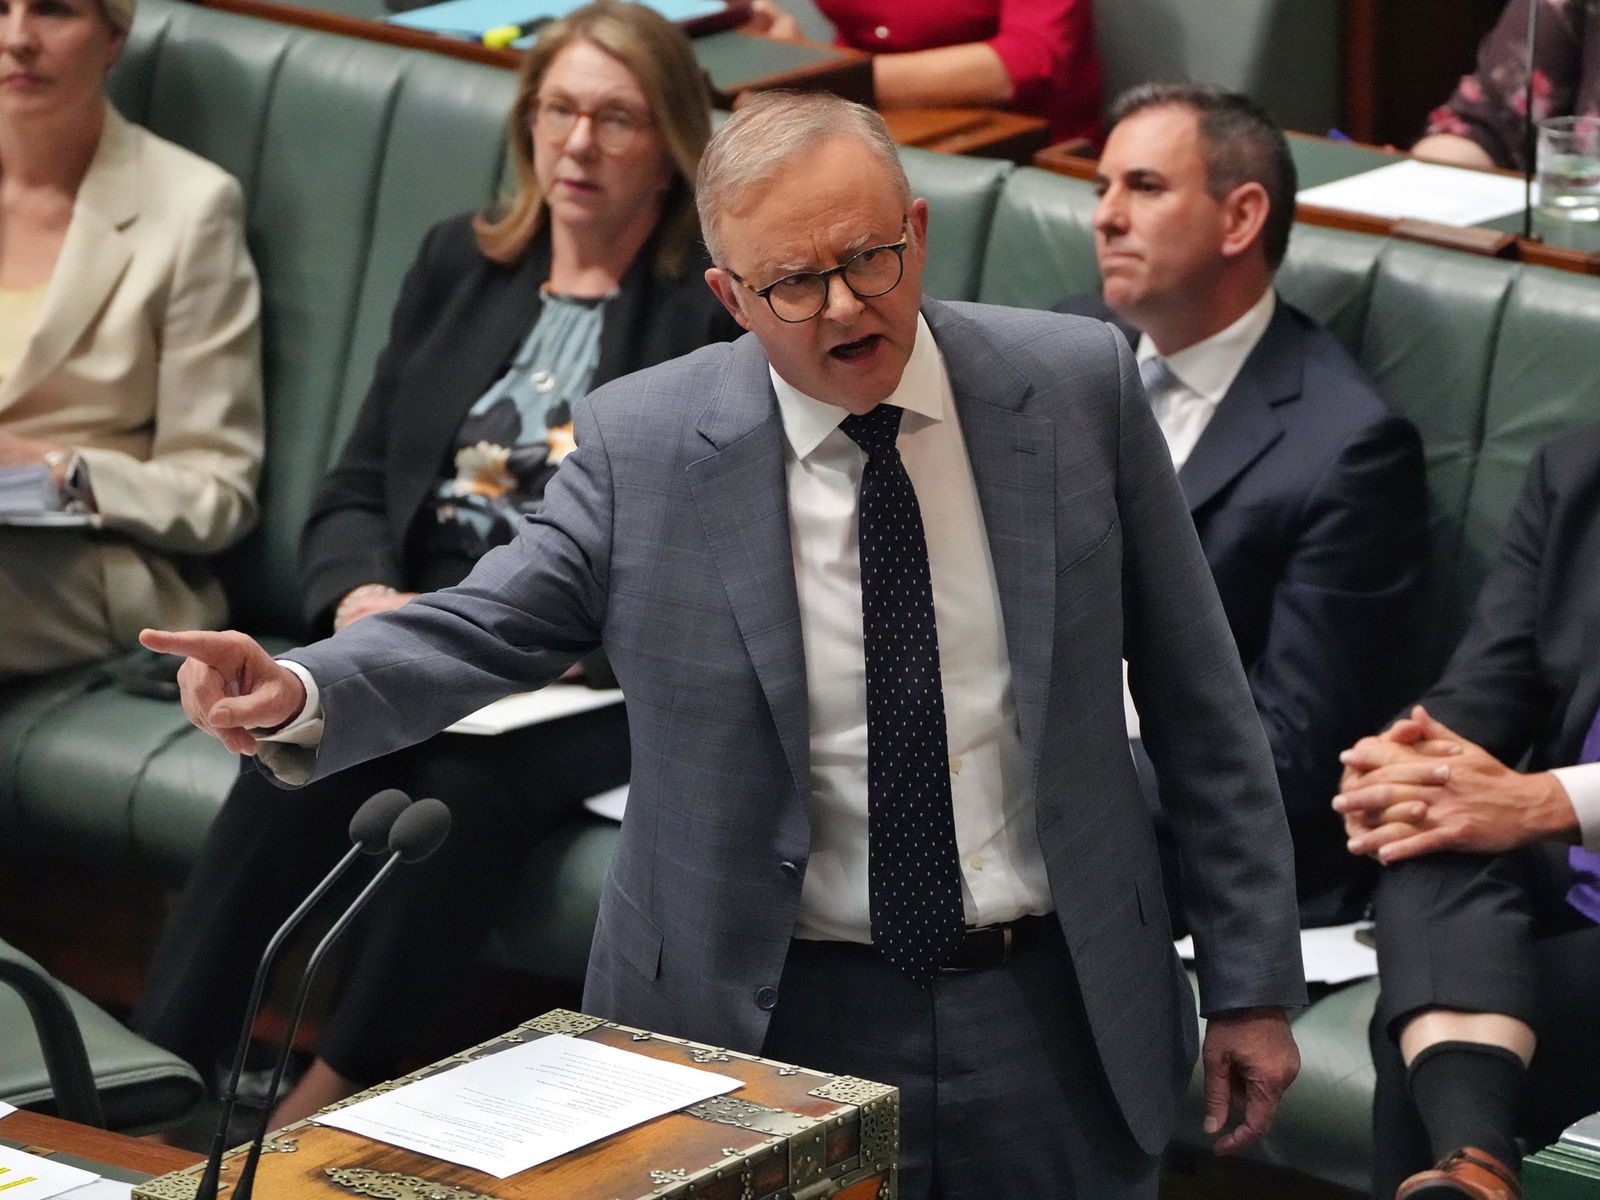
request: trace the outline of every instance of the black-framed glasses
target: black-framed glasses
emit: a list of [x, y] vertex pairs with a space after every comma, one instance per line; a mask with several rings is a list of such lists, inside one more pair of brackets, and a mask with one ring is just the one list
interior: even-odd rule
[[766, 301], [777, 318], [788, 323], [802, 323], [816, 317], [827, 305], [831, 277], [838, 275], [857, 298], [865, 300], [882, 296], [895, 288], [903, 277], [903, 255], [909, 243], [909, 228], [897, 242], [864, 248], [834, 268], [818, 272], [804, 272], [787, 275], [763, 287], [755, 287], [731, 270], [724, 268], [733, 279]]
[[604, 107], [597, 110], [583, 110], [569, 100], [559, 97], [535, 97], [532, 102], [532, 126], [536, 135], [563, 144], [571, 134], [579, 118], [590, 118], [593, 141], [601, 152], [611, 155], [620, 155], [630, 149], [638, 135], [649, 127], [649, 122], [628, 109], [617, 106]]

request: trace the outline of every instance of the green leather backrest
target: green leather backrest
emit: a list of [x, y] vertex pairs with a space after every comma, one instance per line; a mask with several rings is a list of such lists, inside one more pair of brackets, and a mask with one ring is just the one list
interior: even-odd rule
[[113, 96], [130, 118], [224, 166], [240, 180], [247, 197], [250, 247], [263, 281], [264, 381], [268, 400], [268, 443], [259, 527], [221, 565], [234, 605], [232, 620], [245, 628], [293, 634], [301, 628], [295, 565], [301, 528], [313, 491], [342, 442], [382, 344], [401, 277], [428, 226], [451, 213], [481, 206], [492, 196], [502, 167], [504, 119], [515, 87], [512, 72], [243, 17], [175, 0], [149, 0], [140, 6], [134, 30], [112, 82]]
[[1096, 201], [1091, 184], [1033, 168], [1022, 168], [1013, 173], [1005, 182], [984, 255], [978, 298], [984, 302], [1023, 307], [1049, 307], [1065, 297], [1097, 289], [1098, 274], [1093, 247], [1092, 216]]
[[1504, 509], [1477, 543], [1464, 540], [1464, 513], [1482, 442], [1483, 416], [1501, 311], [1517, 268], [1507, 263], [1404, 242], [1392, 242], [1385, 246], [1371, 292], [1365, 333], [1357, 355], [1391, 403], [1412, 420], [1422, 435], [1428, 476], [1431, 541], [1425, 643], [1411, 661], [1413, 689], [1428, 682], [1459, 638], [1482, 572], [1472, 566], [1486, 555], [1504, 520]]
[[985, 244], [1003, 183], [1014, 169], [1011, 163], [998, 160], [964, 158], [907, 147], [900, 154], [914, 197], [925, 197], [930, 204], [929, 258], [923, 281], [925, 292], [940, 299], [969, 300], [977, 298]]
[[1483, 418], [1484, 441], [1465, 509], [1466, 538], [1470, 545], [1484, 543], [1520, 490], [1527, 463], [1538, 446], [1559, 433], [1600, 419], [1600, 279], [1531, 267], [1520, 270], [1507, 294], [1490, 374], [1488, 399]]

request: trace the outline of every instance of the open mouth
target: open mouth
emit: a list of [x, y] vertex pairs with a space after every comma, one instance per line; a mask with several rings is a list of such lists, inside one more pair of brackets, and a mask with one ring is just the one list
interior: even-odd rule
[[881, 335], [871, 334], [862, 338], [835, 346], [829, 352], [833, 357], [846, 361], [851, 361], [870, 355], [881, 340]]

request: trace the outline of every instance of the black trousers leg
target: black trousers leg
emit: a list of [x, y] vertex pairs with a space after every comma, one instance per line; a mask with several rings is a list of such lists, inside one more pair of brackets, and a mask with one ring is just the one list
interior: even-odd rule
[[1570, 878], [1564, 846], [1542, 845], [1500, 856], [1434, 855], [1384, 869], [1375, 901], [1381, 992], [1369, 1037], [1376, 1074], [1374, 1105], [1374, 1196], [1387, 1200], [1407, 1176], [1430, 1165], [1432, 1156], [1406, 1089], [1406, 1070], [1396, 1042], [1406, 1020], [1417, 1011], [1436, 1008], [1506, 1014], [1528, 1022], [1540, 1039], [1525, 1091], [1529, 1102], [1522, 1130], [1531, 1146], [1546, 1144], [1568, 1123], [1600, 1104], [1600, 1042], [1592, 1000], [1600, 986], [1600, 931], [1564, 903]]

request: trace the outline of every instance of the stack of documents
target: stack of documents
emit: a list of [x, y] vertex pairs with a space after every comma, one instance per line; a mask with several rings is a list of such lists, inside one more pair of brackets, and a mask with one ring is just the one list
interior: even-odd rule
[[34, 514], [60, 510], [60, 496], [52, 475], [42, 462], [13, 467], [0, 468], [0, 513]]
[[1303, 204], [1368, 214], [1388, 219], [1412, 218], [1459, 226], [1475, 225], [1523, 211], [1525, 199], [1524, 180], [1507, 175], [1403, 159], [1399, 162], [1300, 191], [1297, 200]]

